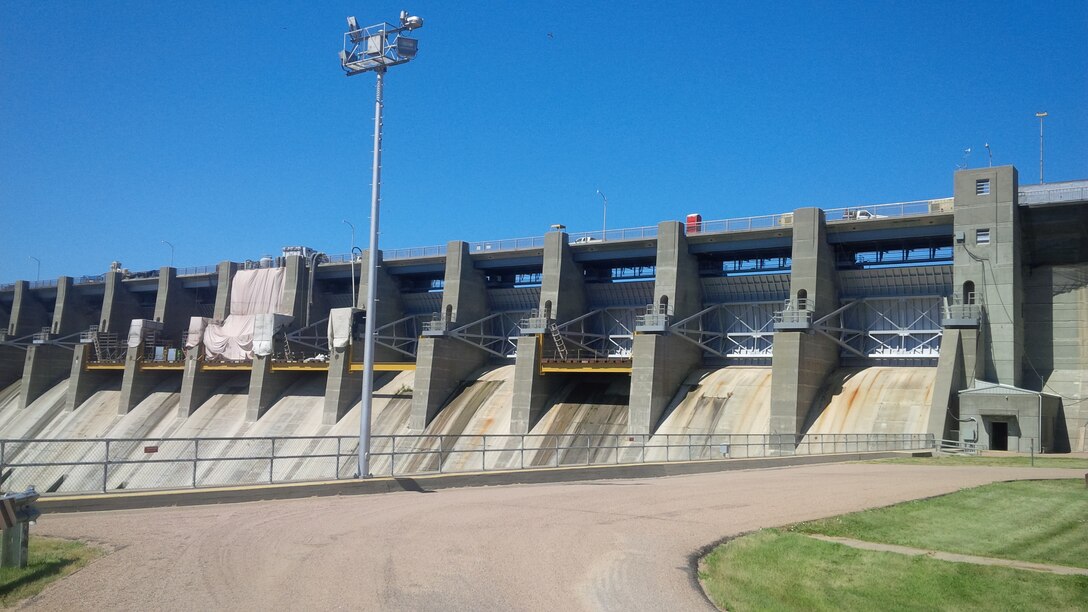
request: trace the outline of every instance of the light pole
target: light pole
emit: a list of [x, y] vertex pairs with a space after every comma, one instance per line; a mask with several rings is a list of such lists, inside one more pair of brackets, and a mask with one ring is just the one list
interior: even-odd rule
[[33, 260], [35, 261], [37, 265], [36, 278], [36, 282], [41, 280], [40, 279], [40, 266], [41, 262], [39, 258], [32, 256], [28, 256], [28, 258]]
[[171, 253], [170, 263], [170, 267], [173, 267], [174, 263], [174, 259], [175, 247], [171, 242], [165, 240], [161, 240], [161, 243], [169, 246]]
[[985, 142], [984, 146], [987, 150], [989, 163], [989, 167], [992, 167], [992, 152], [989, 144]]
[[603, 211], [602, 234], [602, 241], [606, 240], [607, 236], [606, 232], [607, 230], [607, 203], [608, 205], [607, 197], [598, 189], [596, 194], [600, 195], [603, 201]]
[[352, 306], [353, 308], [357, 307], [358, 299], [355, 278], [355, 263], [354, 259], [355, 255], [355, 226], [346, 219], [342, 221], [351, 228], [351, 238], [350, 261], [352, 296]]
[[1048, 112], [1038, 112], [1034, 115], [1039, 119], [1040, 135], [1040, 184], [1044, 184], [1044, 132], [1043, 128], [1044, 118], [1048, 116]]
[[347, 17], [349, 31], [345, 33], [343, 49], [340, 53], [341, 66], [348, 77], [372, 71], [377, 75], [376, 86], [370, 227], [370, 239], [368, 264], [364, 351], [364, 364], [360, 418], [359, 446], [358, 450], [359, 478], [369, 477], [371, 411], [373, 384], [376, 286], [379, 214], [383, 95], [384, 74], [389, 67], [407, 62], [415, 58], [419, 41], [401, 34], [422, 27], [423, 19], [401, 11], [399, 27], [385, 22], [360, 29], [355, 17]]

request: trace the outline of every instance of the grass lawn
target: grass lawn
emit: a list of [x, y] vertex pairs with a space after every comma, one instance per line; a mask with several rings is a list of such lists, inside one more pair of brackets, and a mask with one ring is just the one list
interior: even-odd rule
[[857, 550], [841, 545], [813, 540], [797, 533], [765, 530], [755, 534], [731, 541], [715, 549], [700, 565], [700, 578], [712, 600], [721, 608], [733, 611], [756, 610], [994, 610], [1084, 609], [1088, 602], [1088, 576], [1062, 576], [997, 567], [945, 562], [923, 557], [911, 557], [890, 553]]
[[9, 607], [24, 599], [37, 594], [53, 581], [73, 573], [101, 555], [104, 551], [78, 542], [37, 536], [31, 533], [27, 567], [22, 569], [8, 568], [0, 568], [0, 606]]
[[821, 534], [945, 551], [1088, 568], [1088, 493], [1083, 480], [1048, 480], [996, 483], [930, 499], [797, 524], [785, 529], [763, 531], [722, 544], [700, 561], [699, 575], [709, 596], [719, 607], [730, 610], [802, 609], [807, 610], [1088, 610], [1088, 576], [1065, 576], [1016, 569], [949, 562], [885, 552], [865, 551], [809, 538], [805, 534]]
[[[1030, 456], [969, 456], [948, 455], [932, 457], [908, 457], [873, 460], [872, 463], [896, 463], [922, 465], [938, 465], [961, 466], [967, 465], [980, 466], [1021, 467], [1032, 467]], [[1066, 457], [1048, 455], [1035, 457], [1034, 467], [1083, 469], [1088, 470], [1088, 458]]]
[[1083, 480], [1048, 480], [995, 483], [927, 500], [921, 500], [795, 525], [791, 530], [803, 533], [814, 533], [953, 552], [1088, 568], [1088, 493]]

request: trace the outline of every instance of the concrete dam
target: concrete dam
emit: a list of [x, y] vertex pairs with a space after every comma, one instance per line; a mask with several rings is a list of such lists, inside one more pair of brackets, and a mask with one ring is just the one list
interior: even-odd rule
[[[722, 221], [665, 221], [653, 227], [571, 235], [561, 228], [540, 237], [331, 257], [308, 249], [285, 249], [283, 258], [134, 273], [115, 267], [101, 276], [0, 284], [0, 414], [0, 477], [6, 489], [31, 484], [48, 491], [80, 491], [97, 478], [101, 490], [348, 477], [357, 469], [345, 444], [358, 433], [365, 318], [373, 316], [376, 332], [372, 471], [381, 474], [669, 460], [677, 452], [690, 459], [800, 452], [814, 444], [843, 444], [875, 435], [924, 434], [998, 450], [1058, 452], [1088, 448], [1088, 181], [1019, 186], [1015, 167], [956, 171], [952, 198], [845, 209], [798, 208], [791, 213]], [[368, 286], [359, 273], [373, 255], [379, 259], [375, 312], [362, 310]], [[231, 461], [141, 463], [142, 456], [185, 457], [198, 452], [230, 457]], [[245, 442], [272, 439], [285, 458], [261, 463]], [[110, 440], [104, 451], [86, 441]]]

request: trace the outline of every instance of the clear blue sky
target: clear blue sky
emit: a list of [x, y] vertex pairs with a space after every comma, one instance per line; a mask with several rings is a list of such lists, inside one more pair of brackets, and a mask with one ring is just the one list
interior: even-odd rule
[[35, 278], [34, 256], [41, 259], [41, 278], [102, 273], [113, 259], [136, 271], [168, 265], [172, 241], [178, 267], [258, 258], [298, 243], [336, 254], [350, 250], [349, 218], [365, 243], [368, 220], [374, 77], [343, 77], [337, 59], [348, 14], [365, 24], [394, 19], [403, 7], [425, 18], [417, 60], [392, 70], [387, 78], [381, 247], [392, 248], [543, 234], [553, 222], [577, 232], [601, 228], [600, 188], [609, 197], [608, 227], [642, 226], [700, 211], [706, 220], [773, 213], [811, 205], [826, 207], [951, 196], [952, 173], [969, 146], [971, 167], [987, 164], [984, 142], [992, 146], [994, 164], [1016, 164], [1022, 183], [1038, 183], [1038, 123], [1033, 113], [1046, 110], [1046, 181], [1088, 179], [1088, 2], [786, 2], [347, 2], [7, 2], [0, 3], [0, 282]]

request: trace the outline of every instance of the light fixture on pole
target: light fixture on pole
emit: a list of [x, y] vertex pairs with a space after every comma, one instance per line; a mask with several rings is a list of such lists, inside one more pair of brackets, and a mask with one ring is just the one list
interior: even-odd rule
[[1043, 128], [1044, 118], [1048, 116], [1048, 112], [1038, 112], [1034, 115], [1039, 119], [1040, 137], [1040, 184], [1044, 184], [1044, 132]]
[[989, 167], [992, 167], [992, 152], [989, 144], [985, 142], [984, 147], [986, 148], [988, 155]]
[[598, 189], [596, 194], [600, 195], [603, 201], [603, 211], [602, 234], [602, 241], [607, 240], [607, 207], [608, 201], [606, 196]]
[[33, 260], [36, 262], [37, 266], [36, 277], [36, 281], [40, 281], [40, 266], [41, 262], [39, 258], [32, 256], [28, 256], [28, 258]]
[[349, 221], [345, 219], [343, 223], [347, 224], [351, 229], [351, 245], [349, 263], [351, 271], [352, 304], [353, 308], [357, 307], [358, 300], [355, 277], [355, 226]]
[[972, 151], [970, 147], [963, 151], [963, 168], [968, 170], [969, 166], [969, 156]]
[[340, 55], [341, 65], [348, 77], [372, 71], [377, 75], [375, 105], [369, 252], [368, 263], [363, 375], [358, 456], [358, 478], [369, 478], [371, 412], [373, 385], [376, 285], [380, 190], [380, 174], [382, 131], [383, 87], [384, 74], [389, 67], [410, 61], [417, 53], [418, 41], [402, 34], [422, 27], [423, 19], [401, 11], [399, 27], [385, 22], [361, 29], [355, 17], [347, 17], [349, 31], [344, 34], [344, 44]]
[[174, 245], [170, 242], [165, 240], [161, 240], [161, 243], [169, 246], [171, 253], [170, 263], [170, 267], [173, 267], [174, 263], [174, 259], [175, 249]]

